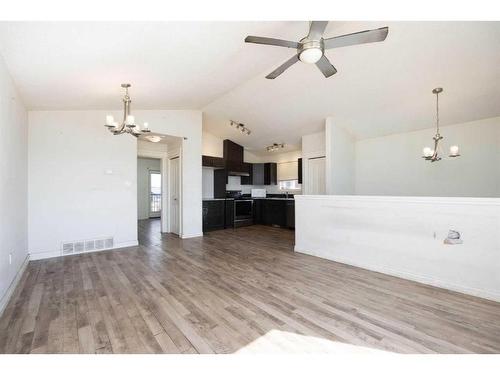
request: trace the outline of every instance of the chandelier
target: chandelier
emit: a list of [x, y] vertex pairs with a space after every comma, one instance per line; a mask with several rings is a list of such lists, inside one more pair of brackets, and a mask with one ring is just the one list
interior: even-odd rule
[[[440, 135], [439, 128], [439, 93], [443, 92], [443, 88], [436, 88], [432, 90], [432, 93], [436, 95], [436, 133], [433, 138], [434, 142], [434, 150], [429, 147], [423, 147], [423, 155], [422, 157], [426, 160], [433, 162], [441, 160], [438, 152], [439, 148], [439, 142], [444, 138]], [[459, 147], [456, 145], [454, 145], [449, 148], [449, 157], [456, 157], [460, 156], [459, 151]]]
[[115, 135], [123, 134], [128, 133], [136, 137], [138, 137], [143, 134], [150, 132], [147, 121], [143, 124], [142, 130], [140, 126], [135, 124], [135, 117], [130, 114], [130, 107], [131, 101], [128, 90], [132, 86], [128, 83], [124, 83], [120, 86], [125, 89], [125, 94], [123, 98], [124, 108], [123, 120], [120, 125], [117, 121], [115, 121], [112, 115], [107, 115], [106, 120], [105, 127], [107, 127], [109, 131]]

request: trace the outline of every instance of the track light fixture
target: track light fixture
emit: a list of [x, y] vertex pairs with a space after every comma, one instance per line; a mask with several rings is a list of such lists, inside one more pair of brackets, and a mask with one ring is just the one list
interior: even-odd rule
[[271, 145], [266, 147], [266, 149], [268, 152], [272, 152], [276, 151], [285, 147], [285, 144], [283, 143], [277, 144], [279, 143], [274, 143]]
[[235, 128], [240, 131], [244, 134], [246, 135], [250, 135], [251, 134], [251, 130], [247, 128], [244, 124], [235, 122], [236, 121], [230, 120], [230, 126]]

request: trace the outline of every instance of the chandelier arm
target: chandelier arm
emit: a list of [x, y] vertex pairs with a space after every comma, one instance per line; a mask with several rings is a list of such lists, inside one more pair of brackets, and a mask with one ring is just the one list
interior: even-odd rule
[[435, 137], [434, 140], [434, 152], [432, 158], [432, 160], [437, 160], [438, 156], [438, 148], [439, 140], [442, 138], [438, 137]]

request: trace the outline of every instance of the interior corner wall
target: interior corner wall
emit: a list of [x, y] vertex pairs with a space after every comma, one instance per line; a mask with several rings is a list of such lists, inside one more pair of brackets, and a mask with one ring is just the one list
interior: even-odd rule
[[[441, 134], [445, 137], [442, 141], [442, 160], [432, 163], [421, 159], [423, 146], [432, 146], [432, 138], [435, 132], [434, 128], [356, 141], [356, 195], [409, 196], [489, 197], [500, 197], [500, 116], [471, 122], [441, 127]], [[455, 144], [459, 145], [461, 156], [457, 158], [447, 158], [448, 147]]]
[[355, 138], [343, 127], [335, 123], [334, 118], [327, 118], [325, 126], [325, 138], [326, 148], [325, 172], [326, 194], [331, 195], [351, 195], [355, 194], [355, 169], [356, 165], [355, 144]]
[[27, 113], [4, 62], [0, 56], [0, 214], [0, 316], [4, 309], [28, 261], [28, 214], [27, 191], [28, 165], [27, 161], [28, 151], [28, 124]]

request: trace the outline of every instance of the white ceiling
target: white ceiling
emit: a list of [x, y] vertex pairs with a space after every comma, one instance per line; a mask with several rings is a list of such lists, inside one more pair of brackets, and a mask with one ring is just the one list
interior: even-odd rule
[[[293, 50], [262, 45], [244, 44], [245, 35], [258, 35], [298, 40], [307, 34], [308, 22], [229, 22], [97, 23], [1, 22], [0, 27], [0, 52], [4, 58], [28, 109], [118, 109], [121, 105], [121, 82], [130, 81], [133, 108], [148, 109], [202, 109], [204, 113], [204, 129], [221, 137], [228, 137], [255, 151], [263, 150], [265, 146], [274, 142], [284, 142], [292, 146], [283, 151], [288, 151], [300, 143], [300, 136], [321, 130], [326, 116], [332, 116], [360, 139], [430, 127], [434, 120], [434, 98], [431, 89], [441, 85], [445, 90], [441, 97], [441, 120], [444, 125], [500, 115], [500, 22], [331, 22], [324, 35], [331, 36], [389, 25], [389, 35], [385, 42], [328, 50], [327, 55], [339, 72], [326, 80], [315, 66], [297, 63], [275, 80], [264, 79], [265, 75], [293, 55]], [[229, 118], [243, 123], [252, 130], [251, 136], [243, 136], [229, 126]]]

